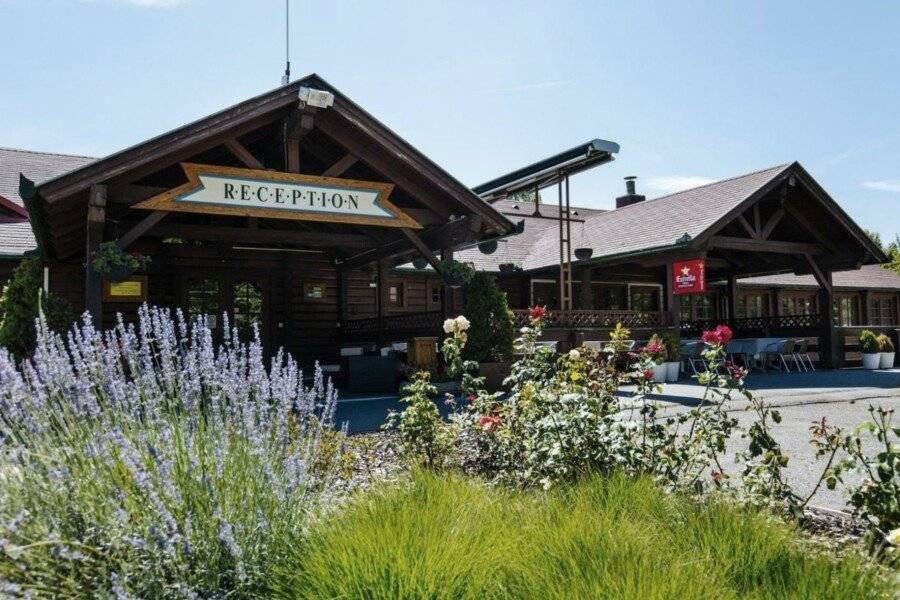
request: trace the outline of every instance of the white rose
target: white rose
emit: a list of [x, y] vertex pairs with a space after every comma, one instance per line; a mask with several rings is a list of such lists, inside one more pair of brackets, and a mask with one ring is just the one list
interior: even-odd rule
[[894, 546], [900, 546], [900, 528], [896, 528], [888, 533], [885, 539], [890, 544]]
[[454, 332], [456, 328], [457, 324], [456, 320], [452, 319], [453, 318], [449, 318], [444, 321], [443, 327], [444, 333], [450, 334]]
[[456, 318], [455, 322], [457, 327], [459, 331], [467, 331], [470, 327], [470, 323], [468, 319], [461, 315]]
[[569, 351], [568, 356], [570, 360], [576, 360], [580, 359], [580, 354], [577, 350], [573, 349]]

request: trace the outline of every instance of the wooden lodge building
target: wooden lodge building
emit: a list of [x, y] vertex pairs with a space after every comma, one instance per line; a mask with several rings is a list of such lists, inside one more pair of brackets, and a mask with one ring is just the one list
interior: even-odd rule
[[[242, 332], [256, 322], [267, 347], [283, 346], [303, 362], [334, 360], [342, 346], [400, 341], [411, 335], [439, 335], [443, 316], [462, 311], [464, 292], [441, 283], [440, 261], [454, 258], [495, 274], [520, 320], [529, 305], [546, 304], [553, 312], [547, 336], [567, 345], [604, 337], [620, 321], [641, 336], [672, 327], [687, 337], [717, 322], [729, 322], [739, 335], [800, 335], [815, 341], [823, 364], [836, 367], [853, 354], [852, 341], [863, 324], [891, 332], [895, 339], [900, 325], [900, 276], [881, 268], [885, 255], [798, 163], [782, 165], [651, 200], [636, 194], [633, 179], [613, 210], [578, 208], [568, 202], [568, 176], [613, 159], [617, 144], [595, 140], [470, 190], [321, 78], [313, 74], [102, 159], [0, 149], [0, 281], [28, 251], [37, 250], [45, 261], [45, 287], [109, 327], [118, 313], [132, 319], [141, 301], [182, 308], [188, 316], [229, 314]], [[146, 269], [118, 284], [104, 279], [87, 263], [104, 241], [152, 257]], [[683, 261], [703, 261], [703, 293], [677, 294], [673, 272]], [[541, 189], [556, 202], [516, 202], [519, 191]]]

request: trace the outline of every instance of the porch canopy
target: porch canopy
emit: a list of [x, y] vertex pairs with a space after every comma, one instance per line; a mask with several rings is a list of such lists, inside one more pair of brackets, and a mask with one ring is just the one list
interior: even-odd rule
[[[785, 273], [813, 276], [820, 287], [820, 307], [831, 307], [833, 298], [832, 272], [859, 269], [862, 265], [886, 262], [885, 255], [798, 162], [794, 162], [728, 179], [651, 200], [632, 195], [636, 201], [611, 211], [583, 210], [571, 219], [574, 244], [591, 249], [592, 258], [571, 263], [582, 292], [573, 309], [557, 316], [560, 327], [588, 327], [597, 320], [590, 298], [591, 281], [644, 281], [663, 285], [662, 311], [654, 322], [634, 322], [638, 326], [692, 327], [679, 322], [679, 297], [674, 294], [672, 268], [675, 261], [704, 259], [707, 283], [727, 285], [727, 314], [733, 322], [737, 314], [736, 285], [740, 278]], [[532, 227], [532, 220], [527, 221], [525, 235], [510, 239], [494, 256], [464, 255], [482, 269], [500, 272], [498, 263], [511, 262], [522, 272], [506, 278], [508, 287], [516, 284], [510, 280], [557, 280], [559, 238], [556, 226]], [[828, 364], [836, 364], [838, 352], [830, 310], [824, 309], [820, 315], [804, 316], [801, 325], [818, 333], [821, 359]], [[494, 206], [508, 215], [516, 214], [519, 207], [499, 203]]]
[[[183, 284], [177, 283], [182, 272], [246, 268], [252, 277], [266, 277], [269, 332], [278, 344], [304, 337], [303, 323], [309, 323], [321, 340], [336, 340], [348, 274], [365, 269], [366, 287], [378, 288], [372, 311], [382, 314], [384, 272], [418, 254], [439, 269], [438, 252], [449, 258], [455, 247], [513, 233], [515, 224], [319, 76], [313, 74], [35, 186], [23, 176], [20, 187], [41, 252], [51, 265], [51, 288], [65, 277], [81, 281], [67, 283], [63, 292], [80, 299], [98, 322], [111, 324], [111, 313], [103, 317], [104, 306], [118, 311], [128, 307], [104, 297], [104, 283], [92, 268], [80, 269], [103, 241], [115, 240], [122, 249], [137, 248], [151, 255], [149, 301], [179, 305], [184, 298]], [[323, 191], [321, 210], [293, 212], [275, 205], [293, 191], [278, 186], [301, 186], [311, 195], [330, 188], [327, 208]], [[215, 177], [227, 178], [223, 195], [187, 206], [191, 194], [210, 193]], [[370, 196], [369, 213], [348, 214], [349, 201], [356, 210]], [[269, 203], [263, 208], [239, 204], [242, 198]], [[323, 284], [300, 300], [309, 281]], [[361, 193], [353, 196], [330, 195], [334, 189]], [[240, 181], [263, 182], [246, 192]]]

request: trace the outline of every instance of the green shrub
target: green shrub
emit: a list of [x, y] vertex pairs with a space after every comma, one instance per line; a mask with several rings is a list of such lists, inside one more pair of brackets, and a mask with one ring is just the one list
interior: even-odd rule
[[863, 330], [859, 335], [859, 348], [861, 353], [868, 354], [881, 352], [876, 334], [870, 330]]
[[840, 562], [798, 545], [796, 533], [761, 513], [714, 502], [699, 504], [680, 496], [663, 494], [648, 478], [598, 477], [547, 492], [520, 492], [488, 487], [471, 480], [418, 473], [408, 483], [360, 497], [345, 510], [313, 527], [307, 544], [294, 547], [277, 568], [280, 595], [291, 598], [567, 599], [572, 598], [695, 599], [780, 598], [879, 598], [888, 596], [889, 586], [854, 556]]
[[499, 287], [494, 276], [483, 272], [477, 272], [472, 277], [467, 288], [465, 312], [471, 323], [464, 355], [465, 359], [480, 362], [490, 362], [508, 360], [513, 353], [514, 325], [514, 317], [508, 306], [506, 295]]
[[888, 335], [884, 334], [877, 335], [878, 344], [880, 352], [892, 352], [895, 350], [894, 345], [891, 339]]
[[35, 320], [43, 309], [49, 327], [55, 331], [65, 331], [72, 323], [74, 319], [72, 308], [66, 301], [52, 294], [48, 295], [42, 289], [42, 261], [37, 257], [26, 257], [18, 264], [0, 296], [0, 347], [6, 347], [15, 358], [21, 359], [28, 355], [35, 346]]

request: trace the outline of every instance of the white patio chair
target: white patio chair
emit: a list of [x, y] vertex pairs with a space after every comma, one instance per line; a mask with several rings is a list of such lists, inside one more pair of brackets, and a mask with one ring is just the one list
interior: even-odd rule
[[770, 344], [767, 348], [763, 357], [763, 362], [764, 366], [771, 366], [776, 369], [786, 372], [791, 372], [790, 363], [793, 362], [798, 372], [801, 370], [800, 366], [794, 354], [795, 341], [790, 339]]
[[808, 371], [810, 370], [814, 372], [816, 370], [808, 350], [809, 342], [807, 339], [799, 339], [795, 341], [794, 352], [793, 354], [795, 358], [803, 368], [803, 369]]

